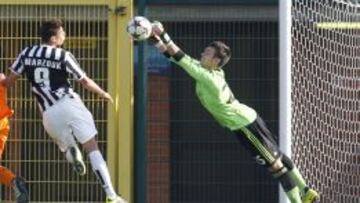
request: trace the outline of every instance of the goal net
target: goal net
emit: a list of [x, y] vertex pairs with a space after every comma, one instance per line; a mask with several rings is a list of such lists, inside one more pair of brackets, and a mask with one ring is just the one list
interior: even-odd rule
[[354, 203], [360, 201], [360, 91], [360, 2], [353, 0], [292, 0], [291, 59], [291, 106], [292, 110], [291, 129], [292, 134], [291, 141], [292, 156], [296, 164], [302, 172], [311, 186], [315, 188], [320, 192], [321, 198], [320, 202]]

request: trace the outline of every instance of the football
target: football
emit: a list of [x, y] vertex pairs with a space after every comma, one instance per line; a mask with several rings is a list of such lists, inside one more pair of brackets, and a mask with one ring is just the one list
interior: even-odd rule
[[145, 40], [146, 39], [150, 37], [152, 30], [152, 25], [150, 21], [146, 18], [142, 16], [136, 16], [130, 20], [127, 25], [127, 31], [132, 38], [137, 41]]

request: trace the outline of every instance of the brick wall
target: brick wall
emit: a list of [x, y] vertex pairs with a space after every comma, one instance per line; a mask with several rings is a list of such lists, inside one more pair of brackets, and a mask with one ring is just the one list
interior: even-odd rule
[[170, 165], [169, 161], [170, 157], [169, 130], [170, 123], [169, 122], [170, 118], [169, 111], [169, 77], [158, 75], [149, 75], [148, 81], [148, 128], [147, 151], [148, 164], [147, 167], [147, 203], [165, 203], [170, 202]]

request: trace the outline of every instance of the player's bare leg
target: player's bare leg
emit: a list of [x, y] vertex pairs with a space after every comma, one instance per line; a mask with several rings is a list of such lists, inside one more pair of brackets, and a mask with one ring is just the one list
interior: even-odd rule
[[[25, 203], [29, 202], [29, 194], [27, 189], [26, 184], [24, 179], [20, 177], [15, 175], [11, 170], [3, 166], [0, 166], [0, 183], [13, 188], [18, 203]], [[4, 150], [5, 145], [8, 138], [10, 128], [9, 125], [9, 120], [6, 118], [4, 118], [0, 120], [0, 159], [2, 156], [2, 154]]]

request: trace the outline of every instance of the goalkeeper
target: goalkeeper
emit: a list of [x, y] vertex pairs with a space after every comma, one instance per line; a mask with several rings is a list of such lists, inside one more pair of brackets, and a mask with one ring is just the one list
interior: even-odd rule
[[217, 120], [220, 125], [233, 131], [242, 145], [249, 151], [259, 164], [267, 167], [275, 179], [279, 181], [292, 203], [311, 203], [316, 201], [318, 195], [316, 191], [309, 188], [299, 171], [294, 165], [291, 159], [289, 158], [280, 151], [272, 135], [259, 115], [251, 108], [239, 102], [234, 96], [226, 81], [222, 67], [229, 61], [231, 53], [229, 47], [222, 42], [218, 41], [214, 41], [207, 46], [201, 54], [201, 59], [198, 61], [185, 54], [171, 39], [164, 29], [160, 22], [155, 21], [153, 24], [153, 33], [149, 40], [168, 58], [173, 62], [185, 70], [196, 82], [196, 94], [201, 103], [212, 115]]
[[[24, 179], [16, 175], [6, 167], [0, 165], [0, 183], [8, 186], [12, 186], [15, 192], [16, 198], [17, 198], [17, 202], [21, 203], [25, 203], [29, 202], [28, 197], [28, 193]], [[9, 122], [8, 117], [12, 116], [12, 110], [7, 106], [6, 101], [6, 87], [0, 84], [0, 159], [1, 157], [8, 137], [9, 129]], [[5, 79], [5, 75], [1, 73], [0, 76], [0, 83], [2, 84]]]

